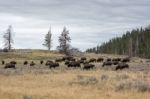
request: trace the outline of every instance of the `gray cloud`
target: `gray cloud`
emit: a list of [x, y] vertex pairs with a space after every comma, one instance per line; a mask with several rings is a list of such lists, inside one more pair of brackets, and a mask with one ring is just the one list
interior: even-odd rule
[[79, 48], [83, 50], [109, 40], [109, 39], [117, 36], [121, 36], [126, 30], [130, 30], [133, 28], [135, 28], [148, 25], [150, 22], [150, 13], [148, 13], [150, 8], [150, 0], [4, 0], [0, 0], [0, 36], [1, 38], [3, 33], [9, 24], [13, 25], [15, 33], [15, 42], [14, 46], [21, 48], [44, 48], [42, 45], [43, 39], [45, 34], [48, 30], [50, 26], [52, 26], [53, 38], [53, 50], [58, 44], [58, 40], [57, 42], [58, 37], [62, 30], [63, 26], [68, 26], [66, 27], [70, 30], [70, 34], [72, 39], [72, 45]]

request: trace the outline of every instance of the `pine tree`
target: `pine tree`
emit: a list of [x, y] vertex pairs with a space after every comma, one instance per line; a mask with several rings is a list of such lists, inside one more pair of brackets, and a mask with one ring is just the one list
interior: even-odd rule
[[69, 43], [71, 42], [71, 38], [69, 36], [69, 32], [66, 28], [65, 26], [60, 36], [59, 37], [59, 46], [57, 48], [60, 52], [65, 54], [68, 55], [69, 55], [69, 51], [70, 45]]
[[88, 49], [86, 52], [103, 53], [114, 54], [118, 54], [129, 55], [130, 57], [135, 56], [146, 58], [150, 58], [150, 52], [149, 54], [150, 50], [150, 24], [148, 27], [144, 28], [140, 27], [142, 28], [133, 29], [132, 31], [128, 31], [124, 34], [123, 35], [122, 37], [117, 37], [112, 39], [107, 42], [104, 43], [100, 46], [95, 49], [97, 50], [93, 50], [93, 48]]
[[52, 38], [51, 27], [48, 32], [45, 36], [45, 40], [43, 46], [47, 47], [50, 52], [52, 45]]

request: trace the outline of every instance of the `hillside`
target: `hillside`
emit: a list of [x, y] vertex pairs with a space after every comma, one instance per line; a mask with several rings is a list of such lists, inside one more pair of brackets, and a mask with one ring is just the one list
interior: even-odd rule
[[0, 59], [15, 59], [19, 60], [17, 59], [22, 60], [37, 60], [52, 59], [56, 59], [56, 58], [64, 56], [65, 55], [58, 53], [60, 52], [54, 51], [41, 50], [35, 49], [16, 49], [9, 52], [0, 52]]
[[150, 26], [149, 26], [145, 28], [140, 27], [142, 28], [133, 29], [132, 31], [128, 31], [123, 35], [121, 36], [123, 37], [117, 37], [112, 39], [107, 42], [106, 42], [99, 46], [97, 46], [93, 48], [87, 49], [86, 52], [99, 53], [116, 54], [123, 55], [136, 56], [146, 58], [150, 58], [150, 52], [149, 54], [150, 50]]

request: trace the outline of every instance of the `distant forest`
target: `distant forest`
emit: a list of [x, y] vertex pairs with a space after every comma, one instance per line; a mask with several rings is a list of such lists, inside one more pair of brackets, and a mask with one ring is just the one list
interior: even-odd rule
[[145, 28], [140, 28], [134, 29], [130, 31], [127, 31], [126, 33], [121, 36], [123, 37], [117, 37], [112, 39], [107, 42], [106, 42], [101, 45], [99, 45], [93, 48], [87, 49], [86, 52], [93, 53], [103, 53], [114, 54], [125, 55], [129, 55], [130, 57], [135, 56], [146, 58], [150, 58], [150, 25]]

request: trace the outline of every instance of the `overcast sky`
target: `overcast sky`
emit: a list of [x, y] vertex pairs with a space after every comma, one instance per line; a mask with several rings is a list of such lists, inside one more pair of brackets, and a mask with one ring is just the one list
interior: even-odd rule
[[120, 36], [128, 30], [139, 27], [143, 26], [144, 27], [150, 24], [150, 12], [149, 14], [150, 6], [150, 0], [0, 0], [0, 47], [2, 48], [3, 44], [3, 40], [2, 36], [8, 27], [8, 25], [12, 25], [14, 33], [14, 48], [23, 48], [46, 49], [41, 45], [44, 41], [44, 37], [51, 25], [52, 36], [53, 42], [53, 49], [55, 49], [58, 44], [58, 37], [62, 31], [65, 25], [70, 32], [71, 40], [71, 45], [82, 50], [93, 47], [97, 45], [107, 41], [113, 37]]

